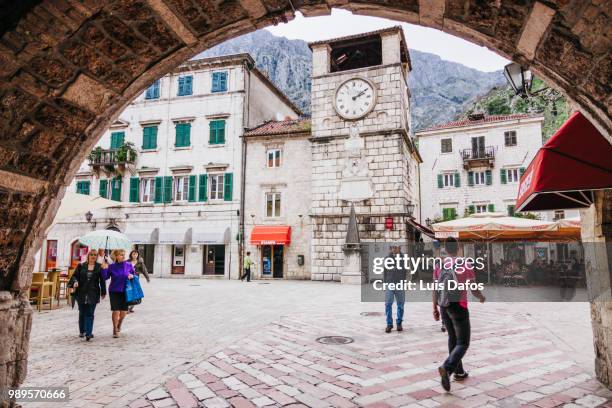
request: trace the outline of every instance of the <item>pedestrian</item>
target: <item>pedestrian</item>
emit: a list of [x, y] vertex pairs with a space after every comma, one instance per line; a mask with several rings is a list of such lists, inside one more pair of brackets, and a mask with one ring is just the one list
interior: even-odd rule
[[[144, 262], [144, 259], [140, 256], [139, 251], [135, 249], [130, 252], [129, 257], [129, 261], [134, 268], [136, 276], [140, 277], [141, 274], [143, 274], [148, 284], [150, 281], [150, 279], [147, 268]], [[128, 310], [129, 313], [133, 313], [135, 305], [129, 305]]]
[[110, 265], [112, 262], [110, 258], [106, 253], [106, 250], [102, 248], [99, 248], [97, 254], [97, 262], [102, 265], [105, 262]]
[[128, 311], [128, 306], [125, 293], [126, 285], [128, 279], [133, 279], [135, 272], [133, 265], [125, 260], [125, 250], [121, 249], [117, 249], [112, 251], [111, 257], [115, 263], [110, 265], [107, 263], [102, 264], [102, 276], [104, 280], [111, 280], [108, 289], [111, 305], [113, 329], [113, 337], [118, 338], [121, 331], [122, 323]]
[[[405, 291], [402, 289], [391, 289], [387, 287], [385, 291], [385, 301], [386, 327], [385, 332], [390, 333], [393, 328], [393, 304], [395, 299], [396, 305], [396, 327], [398, 332], [403, 331], [402, 323], [403, 319], [405, 299]], [[385, 268], [383, 276], [384, 283], [395, 285], [400, 284], [404, 281], [406, 281], [406, 269], [400, 268], [395, 260], [397, 256], [402, 257], [401, 251], [399, 246], [391, 246], [389, 254], [387, 258], [392, 258], [393, 262], [393, 266], [390, 268]]]
[[94, 317], [95, 309], [100, 300], [105, 298], [106, 294], [106, 284], [101, 275], [101, 266], [97, 261], [98, 256], [96, 251], [93, 249], [88, 252], [87, 261], [78, 264], [67, 286], [74, 290], [73, 296], [74, 296], [78, 305], [79, 315], [79, 337], [84, 338], [89, 341], [94, 337], [93, 332]]
[[253, 262], [250, 257], [250, 251], [247, 251], [243, 263], [244, 272], [241, 278], [240, 278], [242, 282], [246, 276], [247, 282], [250, 282], [251, 272], [251, 268], [254, 263]]
[[[458, 243], [456, 239], [450, 238], [445, 241], [445, 247], [447, 258], [443, 259], [442, 268], [436, 266], [434, 273], [434, 281], [440, 285], [444, 285], [444, 289], [433, 291], [433, 316], [436, 321], [442, 319], [448, 334], [448, 342], [449, 356], [438, 369], [442, 386], [446, 391], [450, 391], [450, 374], [455, 381], [461, 381], [468, 377], [468, 372], [463, 368], [462, 359], [469, 348], [470, 338], [470, 322], [466, 290], [448, 290], [448, 281], [453, 280], [458, 283], [475, 282], [475, 275], [472, 267], [467, 266], [457, 261]], [[479, 290], [473, 289], [472, 293], [482, 304], [486, 299]]]
[[[434, 259], [435, 258], [441, 259], [441, 248], [440, 243], [438, 240], [434, 240], [432, 246]], [[445, 322], [441, 322], [441, 325], [440, 330], [445, 333], [446, 329], [444, 323]]]

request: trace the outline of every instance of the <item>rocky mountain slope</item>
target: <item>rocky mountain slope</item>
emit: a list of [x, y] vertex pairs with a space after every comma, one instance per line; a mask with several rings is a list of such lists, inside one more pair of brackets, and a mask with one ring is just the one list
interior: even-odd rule
[[[413, 69], [409, 78], [409, 83], [412, 94], [412, 108], [413, 122], [415, 130], [452, 120], [465, 111], [469, 104], [478, 96], [485, 94], [493, 87], [503, 85], [505, 81], [501, 71], [486, 73], [455, 63], [443, 60], [437, 55], [411, 50], [410, 52]], [[225, 42], [201, 54], [201, 57], [247, 52], [255, 59], [257, 67], [266, 73], [273, 82], [308, 115], [310, 107], [311, 52], [306, 42], [278, 37], [265, 30], [261, 30]]]

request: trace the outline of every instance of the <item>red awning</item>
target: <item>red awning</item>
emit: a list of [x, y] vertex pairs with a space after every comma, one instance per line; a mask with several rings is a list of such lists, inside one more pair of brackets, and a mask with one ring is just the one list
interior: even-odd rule
[[595, 190], [612, 188], [612, 145], [605, 138], [579, 111], [572, 115], [538, 152], [521, 178], [516, 207], [517, 211], [538, 211], [558, 209], [583, 208], [590, 206], [593, 199], [591, 191]]
[[433, 231], [429, 228], [420, 224], [413, 219], [412, 218], [408, 218], [408, 223], [414, 228], [419, 231], [423, 234], [433, 239], [435, 238], [435, 235]]
[[258, 245], [289, 245], [291, 236], [291, 226], [255, 226], [251, 233], [251, 244]]

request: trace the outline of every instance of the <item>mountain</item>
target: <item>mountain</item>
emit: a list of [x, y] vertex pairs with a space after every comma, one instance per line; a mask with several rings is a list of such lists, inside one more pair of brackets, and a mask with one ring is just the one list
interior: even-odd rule
[[[455, 63], [443, 60], [437, 55], [411, 50], [410, 53], [413, 69], [409, 77], [409, 85], [412, 93], [411, 100], [413, 125], [416, 130], [451, 120], [465, 111], [469, 103], [477, 97], [486, 93], [494, 86], [500, 86], [506, 82], [501, 71], [486, 73]], [[202, 53], [197, 57], [206, 57], [247, 52], [254, 58], [257, 67], [261, 70], [299, 107], [308, 115], [310, 111], [311, 52], [306, 42], [275, 36], [265, 29], [259, 31], [230, 40]]]
[[494, 87], [485, 94], [477, 98], [468, 104], [464, 112], [457, 116], [456, 119], [466, 119], [469, 114], [477, 111], [492, 115], [522, 113], [542, 113], [544, 116], [544, 120], [542, 132], [545, 141], [568, 119], [571, 112], [571, 108], [567, 101], [560, 92], [546, 86], [544, 82], [538, 78], [534, 78], [532, 88], [532, 97], [525, 99], [516, 95], [509, 85], [498, 87]]

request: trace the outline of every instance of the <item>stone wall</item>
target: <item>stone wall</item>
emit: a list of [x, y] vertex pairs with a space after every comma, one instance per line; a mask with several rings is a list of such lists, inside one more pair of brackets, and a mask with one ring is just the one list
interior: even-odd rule
[[[307, 15], [326, 14], [333, 7], [342, 7], [360, 13], [430, 26], [489, 48], [534, 70], [564, 92], [610, 139], [612, 100], [610, 88], [612, 26], [607, 2], [588, 0], [540, 3], [535, 1], [471, 2], [466, 0], [386, 2], [370, 1], [312, 1], [234, 0], [221, 3], [171, 0], [146, 0], [21, 1], [4, 14], [0, 30], [0, 207], [0, 297], [17, 301], [26, 292], [31, 278], [34, 255], [40, 247], [43, 233], [56, 212], [66, 184], [72, 179], [80, 163], [121, 109], [154, 81], [201, 51], [240, 34], [293, 18], [295, 8]], [[1, 350], [8, 350], [0, 377], [0, 386], [21, 382], [24, 371], [5, 370], [25, 358], [12, 347], [15, 337], [7, 335], [0, 338]], [[1, 318], [4, 329], [13, 334], [27, 328], [25, 312], [17, 321]], [[19, 351], [27, 349], [27, 334], [23, 338]], [[5, 308], [0, 312], [3, 316], [13, 309]]]

